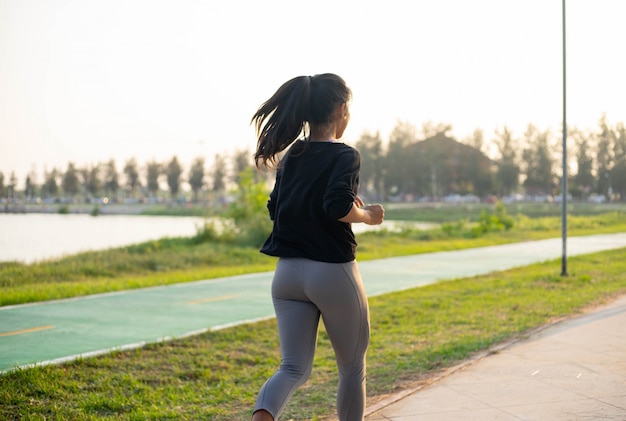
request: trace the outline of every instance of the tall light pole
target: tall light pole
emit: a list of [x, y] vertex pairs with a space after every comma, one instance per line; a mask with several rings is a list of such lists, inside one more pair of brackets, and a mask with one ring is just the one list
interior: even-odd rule
[[563, 77], [563, 118], [562, 161], [562, 248], [562, 263], [561, 276], [567, 276], [567, 189], [567, 135], [566, 112], [566, 15], [565, 0], [562, 0], [562, 55], [563, 61], [562, 65]]

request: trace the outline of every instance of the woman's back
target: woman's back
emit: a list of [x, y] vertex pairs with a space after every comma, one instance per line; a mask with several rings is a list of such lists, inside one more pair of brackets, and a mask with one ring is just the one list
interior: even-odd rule
[[358, 191], [360, 157], [358, 151], [346, 144], [334, 142], [311, 142], [297, 141], [283, 160], [277, 174], [277, 179], [268, 204], [270, 216], [274, 221], [273, 233], [260, 251], [270, 255], [284, 257], [305, 257], [315, 260], [337, 263], [347, 262], [355, 259], [356, 240], [349, 224], [337, 220], [349, 213]]

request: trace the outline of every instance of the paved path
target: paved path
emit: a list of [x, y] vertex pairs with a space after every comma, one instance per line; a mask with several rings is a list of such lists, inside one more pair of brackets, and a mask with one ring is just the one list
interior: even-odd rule
[[[274, 316], [269, 294], [272, 272], [255, 274], [151, 288], [25, 305], [0, 307], [0, 371], [32, 364], [45, 364], [105, 352], [117, 348], [130, 348], [172, 337], [180, 337], [211, 329], [216, 329]], [[440, 280], [471, 276], [561, 257], [561, 239], [546, 240], [449, 252], [434, 253], [369, 261], [359, 263], [367, 294], [371, 296], [428, 284]], [[626, 233], [568, 238], [568, 256], [604, 250], [626, 247]], [[555, 269], [560, 272], [560, 261]]]
[[532, 335], [527, 339], [502, 349], [497, 353], [455, 370], [451, 375], [423, 389], [399, 396], [377, 405], [383, 409], [370, 408], [366, 421], [517, 421], [522, 420], [545, 421], [611, 420], [622, 421], [626, 419], [626, 295], [610, 304], [578, 317], [554, 324]]

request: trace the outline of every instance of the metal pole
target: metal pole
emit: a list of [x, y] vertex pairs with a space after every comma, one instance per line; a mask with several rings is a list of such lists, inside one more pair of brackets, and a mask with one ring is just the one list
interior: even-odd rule
[[567, 134], [566, 111], [566, 23], [565, 0], [562, 0], [562, 22], [563, 60], [562, 68], [563, 72], [563, 118], [562, 159], [562, 244], [562, 265], [561, 276], [567, 276], [567, 189]]

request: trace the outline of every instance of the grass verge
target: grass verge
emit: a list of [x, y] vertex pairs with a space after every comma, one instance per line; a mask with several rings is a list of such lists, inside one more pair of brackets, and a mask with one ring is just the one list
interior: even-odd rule
[[[247, 247], [215, 241], [199, 233], [195, 238], [168, 238], [115, 249], [78, 254], [60, 259], [28, 264], [13, 262], [0, 262], [0, 306], [73, 297], [85, 295], [222, 277], [274, 270], [275, 259], [261, 254], [256, 247]], [[549, 217], [531, 219], [522, 215], [517, 215], [513, 229], [508, 230], [500, 229], [477, 234], [476, 224], [465, 221], [444, 224], [441, 228], [429, 230], [406, 229], [400, 232], [382, 231], [367, 232], [359, 235], [358, 260], [363, 261], [373, 259], [430, 252], [456, 250], [483, 246], [557, 237], [561, 236], [559, 218]], [[617, 232], [626, 232], [626, 219], [623, 212], [613, 212], [600, 215], [582, 216], [570, 216], [569, 221], [569, 235], [584, 235]]]
[[[15, 371], [0, 377], [0, 419], [102, 420], [160, 420], [175, 419], [248, 420], [259, 387], [280, 363], [275, 319], [208, 333], [180, 340], [149, 345], [141, 349], [82, 360], [62, 365]], [[570, 276], [559, 276], [559, 262], [554, 261], [477, 277], [446, 281], [423, 287], [370, 298], [372, 334], [368, 358], [368, 402], [372, 402], [453, 365], [494, 344], [523, 334], [530, 329], [572, 314], [626, 292], [626, 249], [570, 258], [569, 267]], [[337, 378], [333, 354], [327, 335], [321, 327], [312, 378], [294, 395], [282, 419], [319, 420], [333, 416]]]

